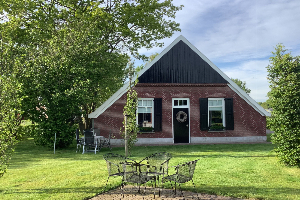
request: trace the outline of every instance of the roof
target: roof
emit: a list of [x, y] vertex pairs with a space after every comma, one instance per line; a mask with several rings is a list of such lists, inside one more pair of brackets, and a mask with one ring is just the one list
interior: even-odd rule
[[[214, 64], [203, 54], [193, 45], [184, 37], [182, 35], [178, 37], [174, 40], [174, 41], [149, 63], [138, 73], [138, 77], [142, 76], [145, 72], [149, 69], [166, 54], [178, 43], [181, 41], [185, 43], [187, 45], [197, 54], [208, 64], [217, 72], [227, 81], [227, 85], [234, 91], [251, 106], [263, 116], [270, 116], [270, 113], [265, 110], [243, 90], [235, 83], [224, 73]], [[127, 89], [129, 85], [129, 82], [128, 82], [124, 84], [124, 85], [105, 102], [93, 112], [88, 115], [89, 118], [96, 118], [100, 115], [116, 101], [124, 94], [127, 92]], [[133, 81], [137, 78], [135, 77]]]

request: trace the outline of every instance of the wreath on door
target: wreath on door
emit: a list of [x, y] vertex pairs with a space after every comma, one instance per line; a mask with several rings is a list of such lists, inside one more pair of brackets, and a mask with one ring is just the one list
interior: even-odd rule
[[184, 111], [180, 111], [176, 114], [176, 118], [178, 122], [182, 123], [186, 121], [187, 119], [187, 115]]

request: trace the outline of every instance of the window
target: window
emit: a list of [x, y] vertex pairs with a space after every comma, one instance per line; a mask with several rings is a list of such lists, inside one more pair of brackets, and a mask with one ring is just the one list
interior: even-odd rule
[[154, 126], [153, 121], [153, 99], [139, 99], [138, 101], [137, 118], [137, 122], [139, 127], [152, 127]]
[[224, 126], [225, 128], [225, 120], [224, 103], [224, 99], [218, 98], [209, 98], [208, 101], [208, 126], [209, 126], [211, 130], [218, 129], [223, 129]]
[[174, 106], [187, 106], [188, 104], [187, 105], [187, 100], [174, 100]]
[[[226, 131], [229, 130], [234, 130], [234, 121], [233, 102], [233, 98], [201, 98], [199, 99], [200, 109], [200, 129], [201, 131], [205, 131], [212, 130], [212, 129], [211, 125], [216, 124], [218, 124], [218, 121], [220, 125], [223, 125], [223, 127], [226, 127]], [[210, 103], [208, 102], [211, 101]]]

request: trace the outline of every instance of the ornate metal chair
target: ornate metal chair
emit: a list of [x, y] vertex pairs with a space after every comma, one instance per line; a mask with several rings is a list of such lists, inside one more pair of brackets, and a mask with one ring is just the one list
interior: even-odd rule
[[[170, 153], [162, 152], [158, 152], [160, 153], [155, 153], [145, 158], [144, 160], [146, 160], [149, 167], [148, 172], [149, 175], [151, 175], [151, 174], [155, 176], [163, 175], [164, 176], [165, 174], [168, 175], [168, 165], [170, 158], [171, 160], [171, 155]], [[141, 162], [143, 162], [142, 160]]]
[[149, 176], [147, 172], [147, 165], [145, 164], [138, 163], [134, 162], [128, 163], [128, 162], [123, 164], [123, 168], [124, 174], [123, 182], [127, 182], [137, 184], [138, 186], [138, 193], [140, 193], [140, 185], [145, 183], [151, 180], [157, 178], [154, 176]]
[[[193, 185], [195, 189], [195, 185], [193, 181], [193, 176], [196, 164], [198, 160], [193, 160], [195, 161], [191, 161], [175, 166], [174, 165], [176, 173], [171, 175], [169, 175], [163, 178], [162, 181], [163, 182], [171, 181], [175, 182], [175, 189], [174, 193], [176, 194], [176, 183], [179, 183], [179, 188], [180, 186], [180, 184], [183, 183], [187, 182], [191, 180], [193, 184]], [[183, 193], [180, 187], [182, 195]]]
[[109, 178], [112, 176], [122, 176], [122, 181], [121, 188], [123, 185], [124, 169], [123, 164], [128, 163], [135, 163], [135, 161], [122, 155], [110, 153], [106, 153], [108, 154], [104, 154], [103, 157], [105, 160], [107, 165], [108, 175], [108, 176], [105, 188], [104, 187], [104, 192], [105, 192], [108, 182]]
[[79, 131], [80, 130], [76, 129], [76, 137], [77, 147], [76, 154], [79, 150], [80, 151], [81, 146], [83, 145], [83, 141], [79, 136]]
[[85, 130], [87, 131], [84, 131], [84, 139], [83, 154], [90, 149], [94, 149], [93, 150], [95, 153], [95, 155], [98, 147], [97, 142], [95, 142], [93, 131], [89, 130]]
[[[171, 158], [171, 154], [166, 152], [158, 152], [160, 153], [155, 153], [143, 159], [139, 164], [144, 163], [145, 160], [147, 163], [147, 171], [141, 172], [146, 174], [148, 177], [152, 177], [151, 180], [155, 180], [155, 189], [156, 187], [156, 181], [157, 179], [159, 185], [159, 177], [161, 174], [164, 178], [164, 175], [168, 175], [168, 165], [169, 161]], [[160, 195], [160, 188], [159, 190], [159, 197]]]
[[112, 150], [110, 141], [111, 137], [111, 132], [110, 130], [109, 137], [107, 138], [103, 138], [105, 137], [101, 138], [99, 149], [99, 150], [104, 147], [108, 147], [111, 151], [111, 148]]

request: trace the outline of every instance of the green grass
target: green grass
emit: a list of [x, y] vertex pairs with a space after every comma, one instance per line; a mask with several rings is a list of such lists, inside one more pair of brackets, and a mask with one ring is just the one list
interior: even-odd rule
[[[296, 168], [290, 168], [280, 165], [277, 160], [274, 153], [272, 144], [221, 144], [217, 145], [184, 145], [162, 146], [144, 146], [134, 147], [131, 158], [137, 160], [141, 160], [146, 156], [156, 152], [166, 151], [171, 153], [173, 157], [170, 161], [170, 167], [183, 162], [198, 159], [194, 177], [197, 192], [222, 195], [236, 197], [258, 199], [287, 199], [300, 200], [300, 169]], [[107, 178], [107, 173], [106, 164], [102, 156], [106, 153], [110, 152], [106, 147], [96, 154], [90, 153], [85, 154], [75, 153], [75, 145], [71, 148], [63, 150], [56, 150], [56, 155], [53, 154], [53, 150], [42, 147], [35, 146], [32, 139], [27, 139], [18, 144], [7, 173], [0, 180], [0, 199], [83, 199], [94, 196], [100, 193], [104, 189]], [[121, 182], [121, 177], [109, 179], [109, 188], [116, 188]], [[181, 185], [184, 190], [193, 190], [192, 183], [190, 182]], [[113, 148], [112, 152], [124, 155], [124, 148]], [[171, 187], [167, 182], [164, 187]]]

